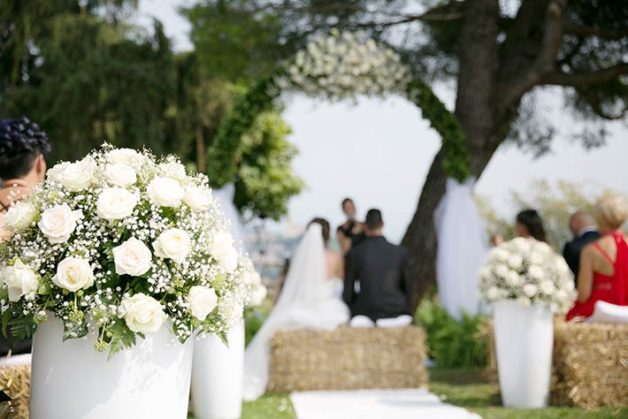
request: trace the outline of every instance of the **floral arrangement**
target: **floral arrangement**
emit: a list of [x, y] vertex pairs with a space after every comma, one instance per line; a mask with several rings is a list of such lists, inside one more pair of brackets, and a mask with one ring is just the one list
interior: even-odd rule
[[310, 95], [324, 94], [331, 99], [355, 98], [359, 95], [379, 96], [392, 92], [403, 93], [410, 79], [409, 72], [399, 56], [394, 50], [376, 42], [363, 32], [340, 32], [333, 29], [330, 34], [314, 38], [305, 49], [298, 52], [292, 61], [285, 64], [287, 76], [279, 79], [278, 84], [281, 89], [296, 87]]
[[184, 166], [173, 156], [159, 159], [147, 152], [115, 148], [106, 144], [80, 161], [59, 164], [50, 169], [46, 181], [27, 199], [19, 202], [8, 211], [5, 220], [13, 235], [11, 240], [0, 246], [0, 294], [3, 326], [8, 325], [16, 338], [27, 338], [50, 313], [63, 321], [65, 339], [97, 333], [96, 349], [113, 353], [134, 345], [136, 339], [169, 326], [179, 341], [184, 342], [197, 331], [225, 336], [230, 325], [241, 316], [244, 305], [266, 292], [251, 262], [236, 249], [229, 231], [229, 226], [211, 192], [207, 177], [201, 174], [187, 175]]
[[552, 305], [559, 312], [565, 312], [570, 308], [575, 298], [575, 294], [573, 277], [564, 259], [558, 255], [545, 243], [529, 238], [517, 238], [506, 242], [490, 251], [485, 264], [480, 270], [480, 290], [482, 297], [486, 302], [491, 303], [499, 300], [512, 299], [525, 306], [532, 304], [543, 303]]

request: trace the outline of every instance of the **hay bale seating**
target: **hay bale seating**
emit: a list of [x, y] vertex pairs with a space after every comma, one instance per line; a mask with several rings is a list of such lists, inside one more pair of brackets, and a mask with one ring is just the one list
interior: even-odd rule
[[4, 391], [11, 399], [10, 404], [11, 413], [9, 417], [16, 419], [29, 419], [30, 385], [31, 370], [30, 361], [30, 355], [18, 355], [16, 356], [0, 359], [0, 390]]
[[271, 341], [271, 359], [268, 391], [285, 392], [304, 390], [328, 390], [386, 388], [412, 388], [425, 387], [429, 379], [424, 363], [426, 356], [424, 331], [417, 327], [360, 329], [356, 328], [342, 327], [332, 331], [297, 330], [278, 332]]
[[611, 406], [615, 407], [628, 406], [628, 324], [575, 323], [555, 322], [554, 371], [556, 381], [552, 393], [552, 403], [560, 405], [569, 405], [587, 408], [602, 406]]
[[[553, 405], [589, 408], [604, 406], [621, 407], [628, 406], [628, 324], [576, 323], [569, 323], [557, 318], [554, 322], [554, 343], [551, 400]], [[497, 366], [494, 345], [494, 336], [492, 322], [488, 321], [486, 327], [486, 334], [489, 340], [489, 355], [487, 373], [489, 377], [497, 377], [496, 370]]]

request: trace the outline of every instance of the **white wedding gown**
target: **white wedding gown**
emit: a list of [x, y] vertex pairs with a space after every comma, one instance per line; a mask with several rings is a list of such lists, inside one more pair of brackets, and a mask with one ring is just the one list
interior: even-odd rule
[[346, 305], [340, 300], [338, 290], [339, 279], [329, 279], [326, 274], [325, 249], [320, 225], [315, 223], [309, 227], [295, 252], [280, 296], [273, 310], [246, 350], [244, 372], [244, 400], [255, 400], [265, 393], [269, 375], [269, 358], [270, 352], [269, 343], [275, 333], [280, 330], [308, 328], [320, 330], [333, 330], [339, 325], [347, 322], [349, 318], [349, 311]]

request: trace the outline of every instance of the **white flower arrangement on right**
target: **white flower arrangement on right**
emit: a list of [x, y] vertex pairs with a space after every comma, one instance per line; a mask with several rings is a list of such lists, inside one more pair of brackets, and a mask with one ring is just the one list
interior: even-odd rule
[[571, 306], [575, 298], [575, 293], [573, 276], [563, 258], [554, 252], [548, 244], [529, 238], [516, 238], [501, 245], [491, 250], [484, 265], [480, 271], [480, 291], [482, 299], [487, 303], [491, 303], [502, 300], [516, 300], [520, 305], [527, 306], [534, 304], [550, 304], [560, 313], [566, 312]]

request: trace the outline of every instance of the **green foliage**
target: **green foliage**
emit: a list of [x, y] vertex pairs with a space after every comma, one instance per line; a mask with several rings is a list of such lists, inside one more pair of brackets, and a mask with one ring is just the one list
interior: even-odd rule
[[416, 104], [421, 110], [423, 117], [429, 121], [431, 126], [438, 132], [442, 140], [442, 150], [444, 155], [443, 162], [443, 169], [447, 175], [454, 178], [460, 182], [464, 181], [471, 174], [470, 167], [470, 154], [466, 143], [464, 134], [455, 116], [451, 113], [434, 93], [430, 87], [419, 79], [415, 79], [408, 84], [406, 93], [409, 100]]
[[257, 333], [269, 315], [267, 311], [255, 308], [246, 310], [244, 315], [245, 325], [245, 342], [247, 346], [253, 338]]
[[295, 147], [285, 139], [291, 132], [289, 127], [276, 112], [266, 112], [258, 117], [248, 133], [242, 137], [242, 144], [245, 150], [238, 165], [238, 177], [235, 183], [235, 192], [234, 203], [241, 212], [251, 214], [262, 219], [269, 218], [277, 221], [289, 211], [287, 205], [290, 198], [300, 192], [304, 182], [293, 174], [291, 163], [297, 152]]
[[236, 104], [233, 110], [222, 124], [209, 150], [208, 159], [208, 174], [213, 186], [220, 187], [232, 181], [236, 178], [240, 160], [245, 150], [245, 146], [241, 138], [250, 131], [259, 115], [272, 109], [274, 100], [279, 96], [280, 90], [276, 87], [274, 79], [270, 78], [260, 81], [245, 94]]
[[487, 341], [481, 336], [484, 317], [478, 316], [471, 317], [466, 315], [459, 321], [451, 318], [440, 304], [431, 299], [423, 299], [418, 309], [416, 316], [419, 325], [424, 328], [427, 336], [427, 344], [430, 357], [434, 359], [438, 367], [463, 367], [468, 368], [485, 366], [487, 359]]
[[97, 349], [101, 349], [102, 346], [107, 347], [101, 344], [102, 342], [110, 344], [109, 349], [110, 347], [109, 357], [113, 356], [116, 353], [125, 349], [130, 348], [135, 345], [136, 338], [134, 333], [130, 330], [123, 319], [117, 319], [108, 329], [104, 330], [103, 336], [97, 343]]

